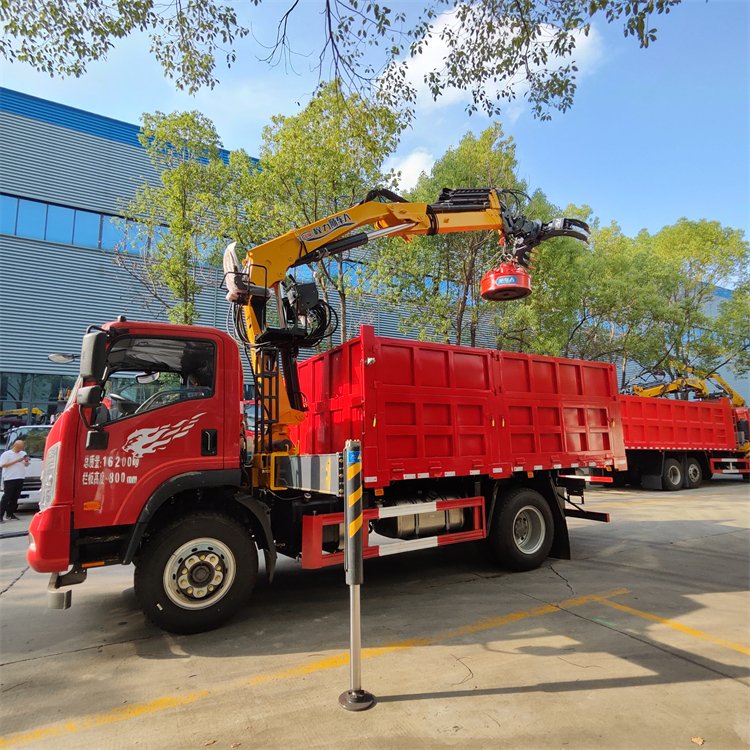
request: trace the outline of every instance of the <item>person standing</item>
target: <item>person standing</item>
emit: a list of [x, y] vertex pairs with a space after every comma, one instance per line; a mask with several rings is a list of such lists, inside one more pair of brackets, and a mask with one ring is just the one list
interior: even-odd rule
[[0, 506], [0, 523], [4, 523], [5, 517], [9, 520], [19, 520], [15, 514], [19, 497], [22, 490], [27, 468], [31, 460], [24, 450], [25, 444], [23, 440], [16, 440], [10, 449], [5, 451], [0, 457], [0, 468], [3, 476], [4, 490]]

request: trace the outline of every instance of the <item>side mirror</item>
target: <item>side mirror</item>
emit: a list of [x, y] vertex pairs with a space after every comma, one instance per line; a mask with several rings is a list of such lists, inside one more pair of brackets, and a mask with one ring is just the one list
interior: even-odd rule
[[101, 386], [95, 385], [78, 388], [76, 395], [76, 403], [81, 406], [88, 407], [96, 407], [101, 404], [103, 396], [103, 390]]
[[80, 367], [80, 374], [83, 380], [94, 380], [98, 382], [103, 382], [106, 366], [106, 353], [107, 333], [103, 331], [93, 331], [84, 335], [82, 345]]

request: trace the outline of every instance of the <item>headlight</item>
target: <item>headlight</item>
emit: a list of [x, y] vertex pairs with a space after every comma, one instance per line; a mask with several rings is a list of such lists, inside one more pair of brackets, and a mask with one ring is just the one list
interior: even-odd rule
[[41, 511], [52, 505], [55, 495], [58, 466], [60, 444], [59, 442], [48, 448], [44, 461], [41, 474], [41, 485], [39, 499], [39, 507]]

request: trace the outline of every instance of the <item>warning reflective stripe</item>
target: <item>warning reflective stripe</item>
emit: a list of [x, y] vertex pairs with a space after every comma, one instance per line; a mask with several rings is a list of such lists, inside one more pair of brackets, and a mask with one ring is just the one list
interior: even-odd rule
[[363, 517], [364, 516], [360, 515], [352, 521], [349, 526], [349, 537], [353, 537], [361, 528], [363, 524]]
[[347, 478], [351, 480], [361, 471], [361, 463], [355, 463], [350, 465], [349, 466], [347, 472]]
[[421, 503], [417, 506], [413, 505], [390, 506], [378, 509], [378, 517], [379, 519], [401, 516], [412, 515], [419, 513], [433, 512], [438, 509], [438, 505], [436, 501], [425, 503]]
[[405, 551], [430, 548], [438, 546], [438, 537], [428, 537], [420, 539], [388, 543], [378, 546], [378, 556], [383, 556], [400, 553]]
[[348, 501], [349, 505], [351, 506], [358, 502], [362, 497], [363, 491], [361, 485], [349, 496]]

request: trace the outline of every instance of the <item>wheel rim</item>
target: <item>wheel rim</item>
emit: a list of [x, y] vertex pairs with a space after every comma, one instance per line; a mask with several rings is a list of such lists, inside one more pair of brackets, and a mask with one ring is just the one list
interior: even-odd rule
[[165, 591], [172, 602], [183, 609], [204, 609], [213, 605], [224, 597], [230, 589], [236, 574], [236, 560], [230, 548], [218, 540], [211, 538], [196, 538], [184, 544], [172, 554], [164, 569], [163, 582]]
[[700, 467], [696, 464], [688, 464], [688, 477], [691, 483], [696, 483], [700, 481], [701, 477]]
[[535, 506], [525, 506], [518, 511], [513, 521], [513, 536], [516, 547], [525, 554], [533, 554], [541, 548], [544, 542], [546, 530], [545, 520], [541, 512]]
[[681, 484], [682, 479], [680, 470], [678, 466], [672, 466], [668, 467], [667, 472], [667, 478], [669, 483], [674, 486]]

